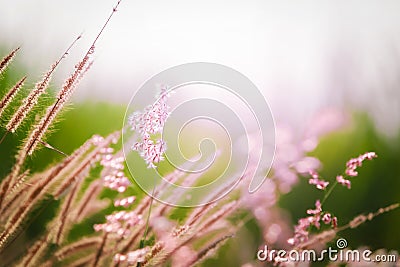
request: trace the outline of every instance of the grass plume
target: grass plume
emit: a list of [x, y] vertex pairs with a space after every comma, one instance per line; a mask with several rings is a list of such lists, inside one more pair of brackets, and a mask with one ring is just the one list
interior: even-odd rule
[[38, 102], [40, 96], [45, 92], [48, 87], [51, 80], [53, 74], [60, 62], [64, 59], [76, 42], [78, 40], [82, 37], [78, 36], [66, 50], [58, 60], [52, 65], [50, 69], [46, 72], [41, 81], [37, 82], [35, 86], [24, 100], [12, 117], [6, 126], [7, 131], [14, 133], [21, 124], [28, 114]]
[[13, 50], [0, 61], [0, 75], [2, 74], [10, 63], [12, 61], [20, 47], [17, 47], [17, 48]]
[[[15, 84], [3, 98], [0, 103], [0, 118], [3, 112], [11, 102], [15, 96], [22, 87], [27, 77], [25, 76]], [[1, 140], [0, 143], [1, 145]]]

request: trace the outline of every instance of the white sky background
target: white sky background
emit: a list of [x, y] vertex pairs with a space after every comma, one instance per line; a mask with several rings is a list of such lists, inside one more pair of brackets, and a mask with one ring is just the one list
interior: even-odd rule
[[[75, 100], [86, 99], [109, 100], [125, 104], [145, 80], [165, 69], [183, 63], [201, 61], [220, 63], [236, 69], [251, 79], [262, 91], [270, 103], [275, 116], [294, 122], [307, 120], [320, 107], [352, 105], [364, 108], [372, 112], [379, 126], [383, 126], [392, 131], [400, 124], [400, 1], [267, 1], [263, 0], [233, 1], [204, 0], [200, 1], [143, 1], [123, 0], [117, 12], [97, 45], [94, 65], [76, 92]], [[57, 1], [53, 0], [0, 0], [0, 45], [9, 50], [21, 44], [22, 50], [17, 59], [29, 69], [29, 78], [32, 84], [56, 60], [75, 37], [83, 31], [83, 37], [59, 70], [56, 77], [56, 83], [61, 84], [91, 43], [116, 1], [112, 0]]]

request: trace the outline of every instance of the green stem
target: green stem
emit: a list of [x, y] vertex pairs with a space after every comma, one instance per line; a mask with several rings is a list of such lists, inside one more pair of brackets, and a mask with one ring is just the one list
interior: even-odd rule
[[338, 183], [336, 180], [335, 182], [326, 193], [324, 196], [323, 201], [322, 199], [321, 206], [322, 206], [328, 198], [330, 194], [331, 194], [333, 190], [336, 186]]
[[[154, 175], [154, 183], [152, 193], [150, 197], [151, 197], [149, 208], [149, 211], [147, 216], [145, 230], [142, 237], [140, 241], [139, 248], [140, 249], [144, 248], [145, 243], [147, 236], [149, 228], [149, 224], [151, 213], [153, 203], [154, 199], [154, 195], [156, 186], [156, 179]], [[141, 266], [140, 262], [138, 262], [137, 265], [137, 267], [139, 267]]]

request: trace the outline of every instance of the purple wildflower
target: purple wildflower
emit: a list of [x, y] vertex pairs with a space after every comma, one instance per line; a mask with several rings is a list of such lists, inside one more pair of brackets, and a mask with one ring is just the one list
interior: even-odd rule
[[149, 168], [156, 168], [155, 164], [158, 163], [164, 159], [163, 155], [166, 150], [166, 144], [162, 139], [152, 140], [151, 135], [162, 133], [164, 125], [169, 115], [169, 107], [167, 103], [168, 94], [167, 87], [163, 86], [160, 93], [157, 97], [155, 103], [146, 107], [143, 112], [136, 112], [131, 115], [129, 119], [129, 124], [132, 130], [137, 131], [140, 136], [138, 141], [133, 144], [132, 150], [138, 151], [140, 155], [146, 162]]

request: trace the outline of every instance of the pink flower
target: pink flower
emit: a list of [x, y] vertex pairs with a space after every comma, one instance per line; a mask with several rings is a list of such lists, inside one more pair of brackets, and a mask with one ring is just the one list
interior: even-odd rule
[[338, 221], [337, 217], [333, 217], [332, 220], [332, 227], [335, 228], [337, 227], [338, 223]]
[[322, 218], [322, 220], [325, 224], [329, 224], [332, 220], [332, 217], [330, 213], [325, 213]]
[[126, 254], [119, 254], [119, 253], [114, 256], [114, 261], [117, 263], [126, 262], [130, 265], [133, 265], [137, 263], [138, 262], [143, 262], [145, 259], [146, 254], [149, 253], [150, 249], [149, 247], [146, 247], [144, 248], [129, 252]]
[[302, 218], [298, 220], [298, 224], [295, 226], [294, 233], [294, 237], [288, 239], [288, 243], [295, 246], [295, 245], [299, 244], [308, 240], [308, 236], [309, 234], [308, 229], [310, 225], [310, 220], [307, 218]]
[[374, 152], [368, 152], [364, 154], [363, 153], [362, 158], [365, 159], [372, 160], [372, 159], [377, 157], [376, 153]]
[[362, 162], [367, 159], [370, 160], [377, 157], [376, 153], [374, 152], [366, 152], [358, 157], [350, 159], [346, 164], [346, 169], [345, 171], [346, 175], [351, 176], [349, 177], [354, 177], [358, 175], [358, 173], [356, 170], [356, 168], [362, 166]]
[[326, 189], [326, 188], [329, 184], [329, 182], [325, 181], [319, 179], [319, 175], [315, 171], [311, 170], [309, 172], [312, 178], [309, 179], [309, 184], [315, 185], [317, 189], [322, 190]]
[[125, 175], [123, 171], [124, 167], [123, 163], [124, 161], [124, 157], [115, 156], [111, 154], [114, 151], [110, 148], [102, 150], [103, 154], [100, 163], [104, 168], [103, 173], [103, 186], [107, 187], [113, 190], [115, 190], [121, 193], [125, 191], [130, 184], [129, 179]]
[[120, 206], [127, 207], [135, 201], [135, 196], [129, 196], [129, 197], [117, 200], [114, 202], [114, 206], [116, 207]]
[[123, 172], [118, 172], [116, 173], [111, 175], [107, 175], [104, 177], [103, 178], [103, 186], [107, 187], [113, 190], [115, 190], [121, 193], [125, 191], [126, 189], [130, 184], [130, 182], [128, 178], [126, 177], [125, 176]]
[[162, 133], [166, 121], [169, 115], [169, 106], [166, 104], [168, 96], [167, 87], [162, 87], [160, 95], [156, 99], [155, 103], [146, 107], [143, 112], [134, 112], [129, 118], [128, 123], [131, 127], [131, 129], [138, 132], [140, 136], [138, 141], [132, 145], [132, 150], [138, 151], [140, 155], [146, 162], [149, 168], [156, 168], [155, 164], [158, 163], [164, 159], [163, 155], [166, 150], [166, 144], [161, 138], [155, 141], [151, 139], [151, 135]]
[[320, 227], [320, 217], [322, 210], [322, 208], [320, 200], [317, 200], [315, 203], [316, 208], [307, 210], [307, 214], [313, 215], [314, 216], [309, 216], [305, 218], [298, 219], [298, 223], [295, 227], [295, 233], [294, 237], [288, 239], [287, 242], [291, 245], [297, 245], [308, 240], [309, 232], [309, 227], [313, 225], [317, 228], [319, 229]]
[[320, 216], [319, 214], [317, 215], [308, 217], [309, 221], [310, 221], [310, 225], [314, 225], [318, 230], [320, 227]]
[[354, 177], [358, 175], [358, 173], [359, 172], [355, 171], [355, 167], [354, 169], [348, 169], [350, 168], [346, 169], [345, 173], [347, 173], [345, 174], [351, 177]]
[[167, 99], [169, 96], [167, 87], [163, 86], [160, 93], [156, 98], [156, 100], [153, 104], [146, 107], [143, 112], [135, 112], [129, 117], [128, 122], [132, 130], [138, 131], [141, 135], [161, 133], [165, 123], [169, 115], [167, 103]]
[[296, 242], [295, 238], [289, 238], [287, 241], [288, 244], [293, 246], [297, 243]]
[[317, 229], [318, 228], [320, 227], [320, 223], [319, 223], [322, 210], [322, 208], [320, 200], [316, 200], [315, 204], [316, 208], [314, 209], [308, 209], [306, 213], [314, 216], [308, 217], [310, 224], [310, 225], [314, 225]]
[[321, 213], [322, 209], [321, 203], [320, 200], [317, 200], [315, 203], [316, 209], [312, 210], [314, 209], [309, 209], [307, 210], [307, 214], [314, 215], [319, 215]]
[[344, 179], [342, 175], [340, 175], [336, 177], [337, 182], [340, 184], [346, 186], [349, 190], [351, 187], [351, 182], [349, 180], [345, 179]]
[[155, 167], [154, 163], [158, 163], [163, 160], [164, 160], [163, 154], [165, 153], [166, 149], [166, 144], [162, 139], [158, 139], [155, 144], [154, 141], [150, 139], [144, 139], [140, 142], [135, 143], [132, 149], [138, 151], [140, 155], [145, 161], [147, 164], [149, 168], [155, 168]]
[[309, 170], [309, 173], [313, 179], [318, 179], [319, 177], [318, 173], [314, 170], [310, 169], [312, 170]]
[[124, 237], [130, 233], [130, 228], [134, 226], [138, 225], [142, 223], [142, 216], [135, 213], [133, 211], [129, 212], [124, 211], [120, 211], [106, 216], [106, 223], [102, 224], [95, 224], [94, 229], [96, 232], [103, 231], [107, 233], [113, 233], [120, 237]]

